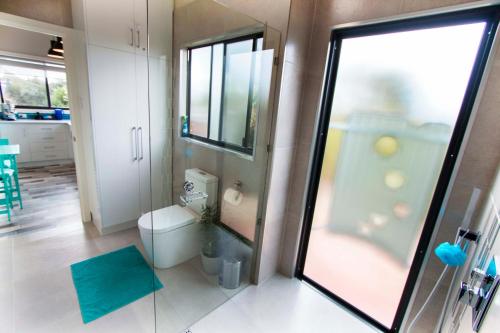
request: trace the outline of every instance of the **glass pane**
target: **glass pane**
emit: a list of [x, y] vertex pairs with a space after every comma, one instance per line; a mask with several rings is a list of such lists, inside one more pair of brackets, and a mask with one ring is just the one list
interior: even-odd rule
[[263, 49], [263, 38], [261, 37], [262, 38], [258, 38], [257, 41], [257, 45], [256, 50], [259, 51]]
[[190, 93], [190, 133], [202, 137], [207, 137], [208, 133], [208, 120], [209, 100], [210, 78], [211, 48], [210, 46], [206, 47], [194, 49], [191, 52]]
[[469, 79], [485, 24], [470, 24], [343, 39], [342, 43], [328, 132], [305, 267], [304, 274], [360, 310], [388, 327], [392, 324], [433, 194]]
[[210, 126], [210, 133], [209, 138], [213, 140], [219, 140], [219, 133], [220, 115], [222, 92], [223, 63], [224, 55], [223, 56], [224, 49], [223, 44], [217, 44], [213, 46], [212, 70], [211, 103]]
[[2, 65], [1, 70], [0, 78], [5, 101], [9, 101], [12, 105], [33, 106], [48, 107], [48, 103], [46, 91], [45, 78], [45, 72], [42, 70], [30, 68], [26, 68], [14, 66]]
[[52, 107], [62, 107], [66, 108], [69, 107], [68, 96], [66, 81], [66, 74], [63, 72], [47, 71], [47, 81], [48, 79], [50, 98]]
[[249, 97], [251, 93], [252, 67], [252, 63], [254, 58], [252, 52], [253, 40], [248, 40], [227, 45], [225, 74], [224, 91], [224, 104], [223, 117], [222, 140], [227, 143], [245, 147], [247, 146], [247, 141], [246, 134]]

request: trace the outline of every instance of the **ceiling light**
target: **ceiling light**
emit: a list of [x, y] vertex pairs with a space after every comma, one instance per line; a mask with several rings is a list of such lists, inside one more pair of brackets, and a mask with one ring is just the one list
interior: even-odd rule
[[59, 59], [64, 59], [64, 52], [62, 42], [62, 38], [58, 36], [56, 40], [51, 40], [50, 42], [51, 46], [49, 50], [47, 56], [52, 58]]
[[62, 53], [64, 53], [63, 44], [62, 38], [60, 37], [56, 37], [56, 41], [51, 41], [51, 46], [53, 50]]

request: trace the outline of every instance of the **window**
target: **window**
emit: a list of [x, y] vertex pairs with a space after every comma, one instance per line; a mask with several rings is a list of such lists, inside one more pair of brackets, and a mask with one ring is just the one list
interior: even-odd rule
[[9, 102], [19, 108], [45, 109], [56, 108], [60, 108], [67, 109], [69, 105], [66, 80], [66, 75], [61, 65], [48, 65], [40, 62], [17, 60], [15, 61], [10, 58], [0, 59], [0, 96], [2, 102]]
[[188, 48], [188, 81], [187, 102], [188, 136], [195, 139], [248, 154], [252, 154], [254, 145], [257, 111], [259, 75], [260, 70], [258, 56], [254, 51], [261, 51], [263, 44], [263, 34], [247, 36], [211, 44]]

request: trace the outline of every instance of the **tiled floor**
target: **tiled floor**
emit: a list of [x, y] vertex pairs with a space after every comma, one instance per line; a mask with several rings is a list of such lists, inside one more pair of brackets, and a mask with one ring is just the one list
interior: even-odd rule
[[250, 286], [195, 324], [190, 329], [192, 333], [218, 333], [222, 332], [257, 333], [285, 332], [290, 333], [323, 332], [342, 333], [373, 333], [378, 331], [349, 313], [307, 285], [295, 279], [290, 279], [280, 276], [276, 276], [259, 286]]
[[[259, 287], [242, 285], [238, 290], [231, 291], [219, 287], [216, 277], [204, 275], [198, 257], [168, 270], [156, 270], [165, 287], [155, 294], [143, 298], [86, 325], [82, 321], [69, 267], [73, 263], [132, 244], [144, 251], [136, 228], [103, 236], [99, 235], [93, 224], [82, 225], [79, 220], [78, 200], [75, 201], [76, 184], [71, 184], [76, 178], [66, 174], [65, 185], [60, 184], [69, 194], [43, 188], [43, 182], [49, 187], [54, 186], [53, 182], [41, 181], [28, 177], [30, 184], [41, 184], [33, 187], [37, 193], [50, 193], [55, 202], [41, 196], [35, 199], [33, 193], [26, 193], [26, 210], [16, 212], [14, 223], [0, 238], [0, 333], [71, 333], [76, 332], [97, 333], [128, 333], [157, 332], [178, 333], [190, 326], [193, 333], [226, 332], [330, 332], [357, 333], [374, 332], [373, 329], [315, 291], [299, 281], [277, 276]], [[51, 180], [61, 183], [60, 175]], [[60, 200], [66, 195], [68, 201]]]
[[22, 211], [16, 206], [12, 224], [0, 227], [0, 333], [75, 332], [154, 332], [156, 326], [158, 332], [178, 333], [223, 303], [248, 284], [244, 282], [239, 289], [230, 291], [219, 287], [216, 277], [208, 276], [203, 273], [199, 257], [167, 270], [156, 270], [165, 287], [159, 291], [86, 325], [82, 323], [78, 303], [69, 268], [71, 264], [110, 251], [134, 244], [144, 253], [138, 230], [132, 229], [104, 236], [100, 235], [92, 224], [83, 225], [80, 220], [74, 168], [64, 171], [58, 166], [47, 168], [25, 170], [21, 177], [25, 207]]

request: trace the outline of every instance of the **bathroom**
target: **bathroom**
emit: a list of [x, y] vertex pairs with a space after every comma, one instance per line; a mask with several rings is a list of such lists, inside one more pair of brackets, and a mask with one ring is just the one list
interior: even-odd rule
[[[345, 64], [332, 62], [335, 38], [344, 42], [342, 52], [348, 52], [349, 34], [372, 34], [361, 27], [373, 25], [392, 32], [392, 21], [409, 30], [452, 22], [462, 14], [492, 24], [499, 3], [461, 1], [233, 0], [44, 0], [36, 1], [0, 1], [0, 24], [63, 38], [70, 102], [73, 147], [81, 215], [73, 219], [73, 228], [53, 228], [0, 238], [0, 276], [5, 283], [0, 287], [0, 324], [10, 332], [205, 332], [245, 331], [405, 332], [409, 324], [414, 326], [413, 332], [430, 332], [449, 319], [447, 293], [457, 291], [450, 275], [432, 303], [416, 316], [439, 278], [443, 265], [432, 253], [438, 243], [452, 241], [465, 216], [472, 213], [471, 225], [478, 228], [498, 169], [499, 151], [494, 129], [499, 122], [495, 111], [498, 70], [495, 42], [479, 43], [482, 30], [463, 42], [464, 50], [485, 51], [478, 70], [465, 73], [456, 100], [482, 104], [459, 111], [455, 105], [449, 127], [421, 127], [444, 132], [434, 163], [420, 176], [424, 194], [404, 197], [420, 214], [405, 231], [381, 241], [370, 236], [362, 215], [366, 213], [373, 225], [395, 224], [383, 215], [392, 214], [403, 220], [410, 214], [410, 206], [396, 202], [387, 213], [371, 207], [385, 204], [387, 186], [393, 195], [408, 184], [404, 173], [388, 172], [381, 187], [366, 188], [353, 186], [358, 174], [368, 177], [376, 164], [355, 154], [347, 155], [350, 127], [355, 118], [342, 114], [329, 123], [326, 103], [334, 103], [345, 91], [339, 78], [334, 96], [330, 83], [335, 67]], [[375, 140], [357, 144], [378, 153], [372, 158], [397, 170], [407, 168], [408, 154], [401, 160], [389, 160], [395, 154], [410, 152], [408, 141], [420, 139], [420, 132], [397, 132], [404, 125], [371, 121], [379, 127]], [[381, 100], [382, 109], [393, 115], [409, 103], [404, 85], [386, 85], [380, 97], [367, 94], [341, 100], [344, 104], [369, 101], [375, 107]], [[330, 200], [340, 174], [350, 182], [337, 190], [374, 204], [353, 208], [354, 199], [346, 195]], [[381, 269], [389, 261], [396, 262], [399, 274], [387, 274], [383, 288], [378, 288]], [[462, 56], [449, 63], [450, 74], [461, 60], [470, 66], [473, 56]], [[337, 221], [330, 231], [317, 221], [318, 215]], [[390, 67], [374, 51], [365, 61]], [[475, 93], [462, 94], [466, 83], [482, 87]], [[337, 214], [354, 211], [361, 216], [347, 217], [343, 226]], [[322, 234], [344, 233], [344, 239], [321, 239]], [[430, 70], [435, 85], [445, 75]], [[422, 117], [424, 125], [435, 110], [429, 107]], [[377, 84], [357, 85], [358, 90], [369, 89]], [[422, 154], [419, 161], [428, 163], [430, 156]], [[413, 61], [429, 61], [420, 53]], [[450, 45], [460, 50], [460, 43], [451, 40]], [[433, 42], [432, 35], [422, 45]]]

